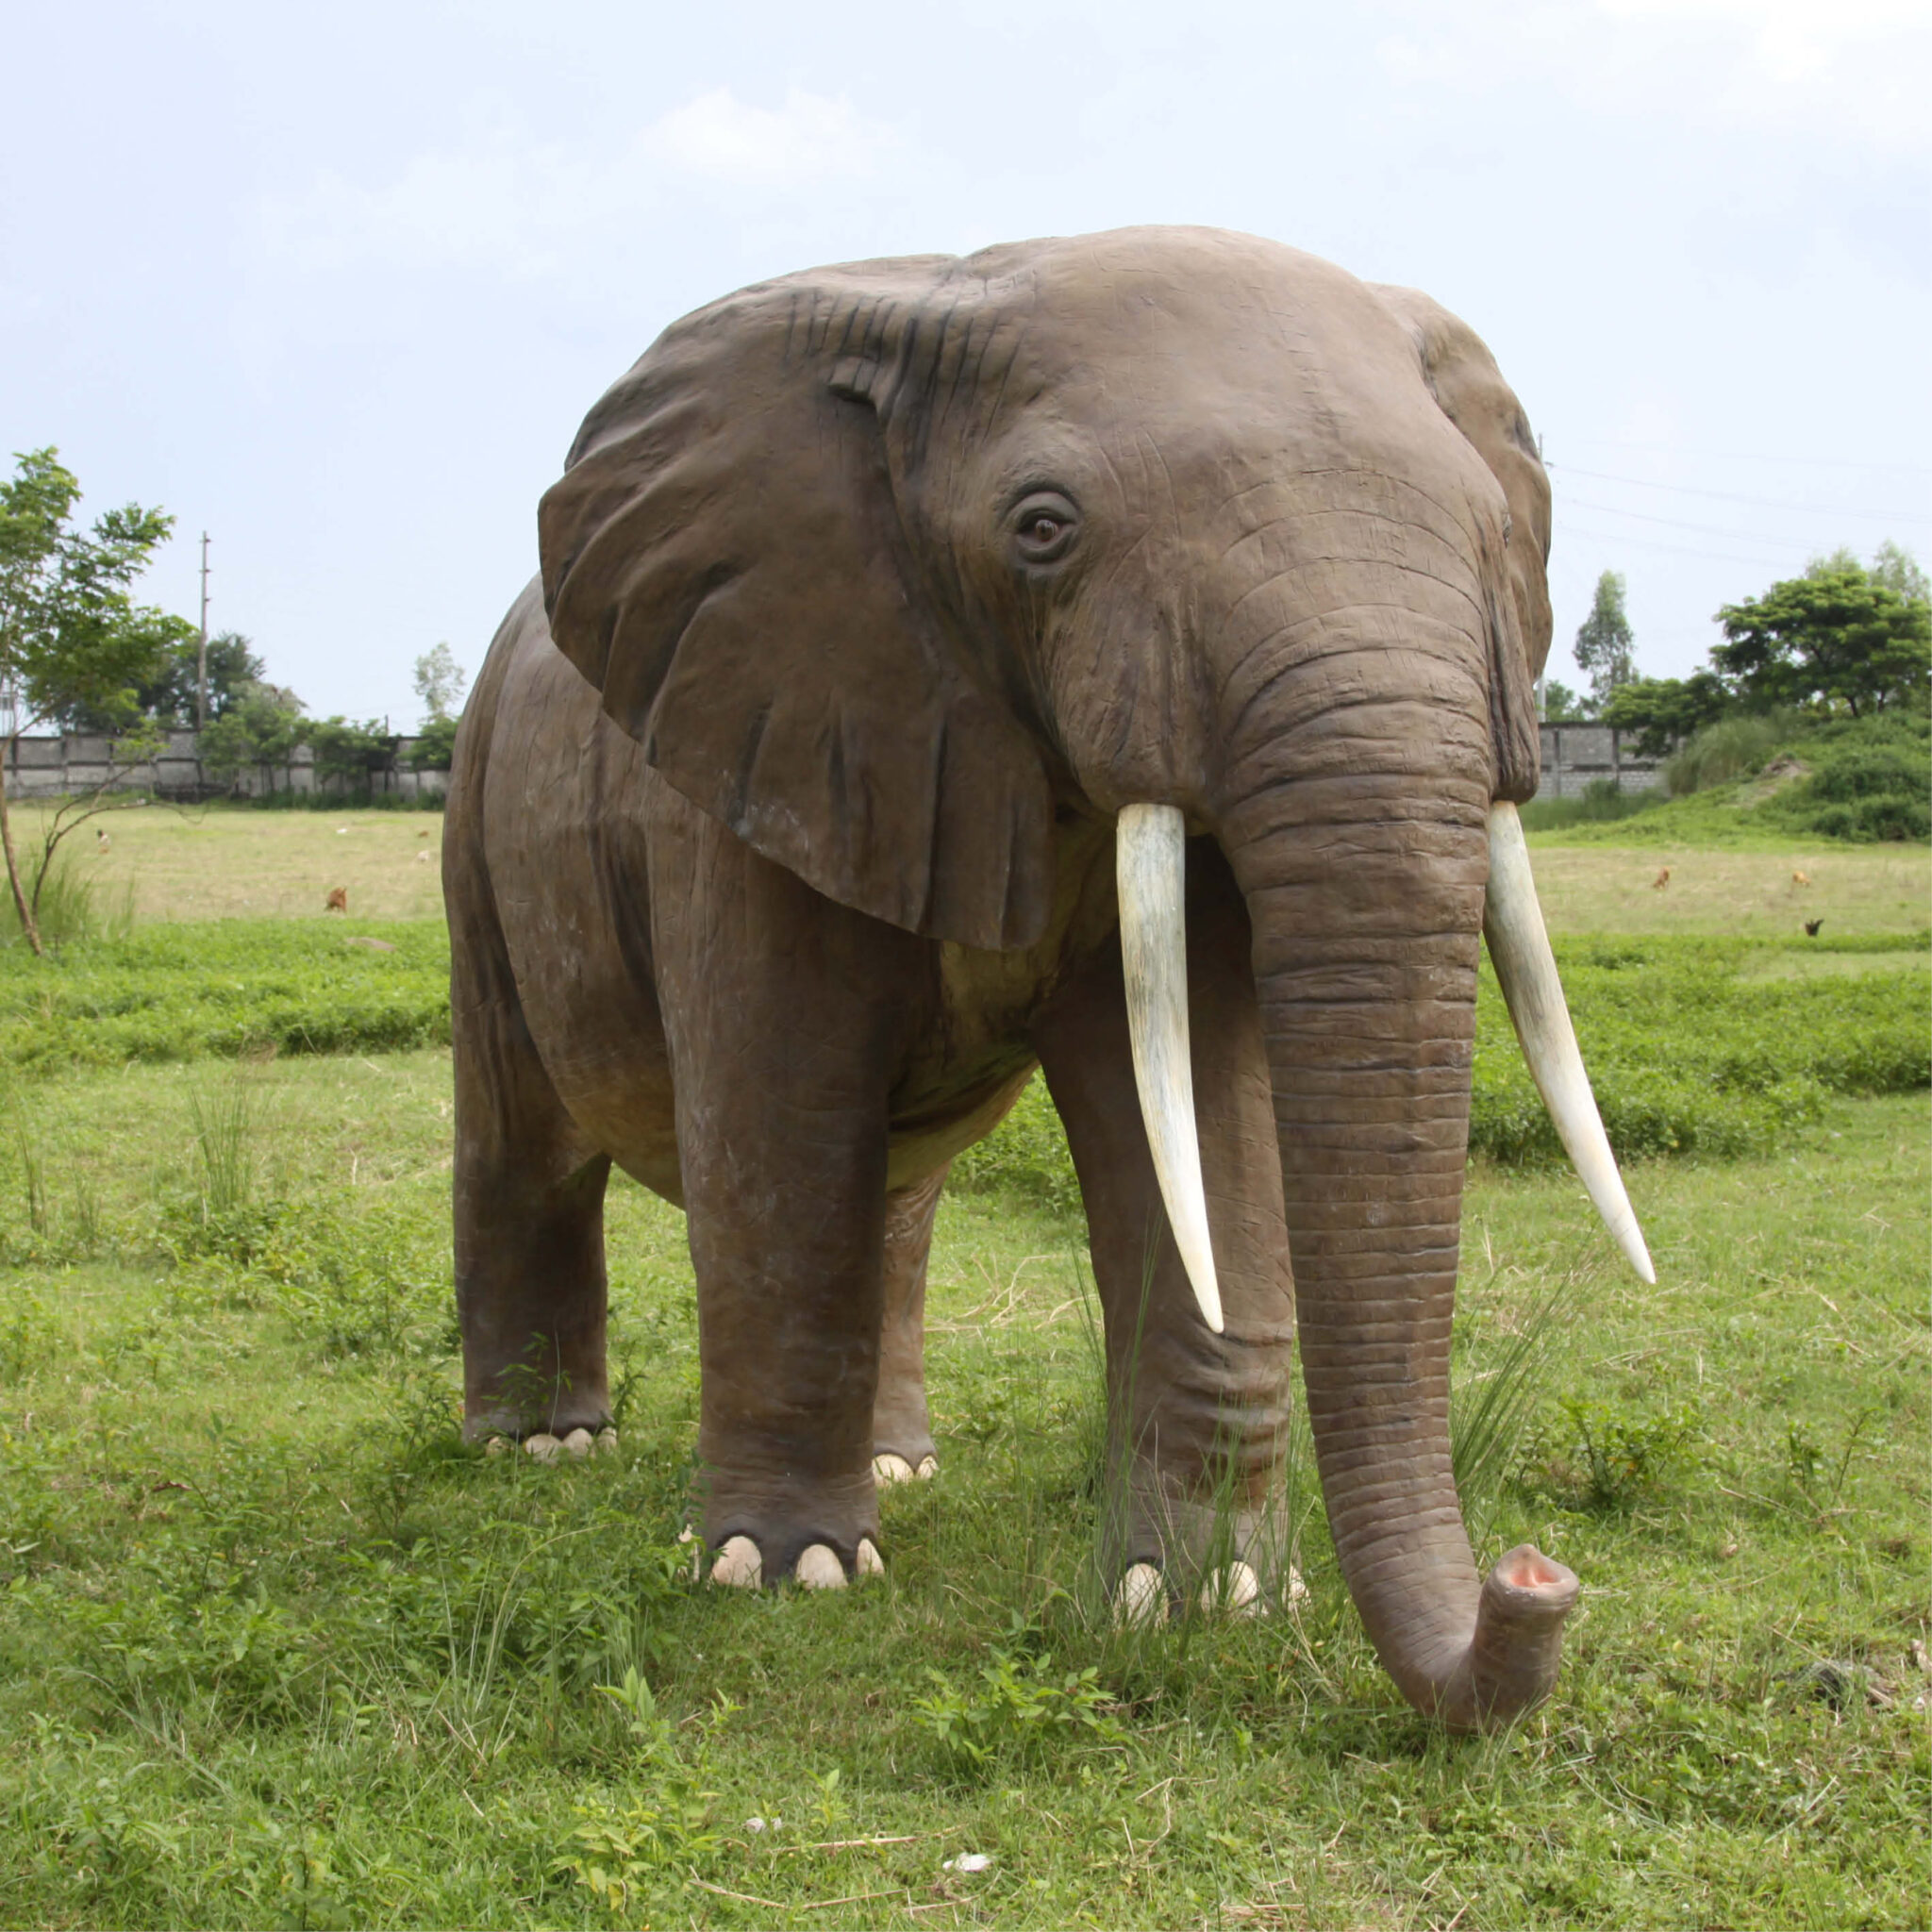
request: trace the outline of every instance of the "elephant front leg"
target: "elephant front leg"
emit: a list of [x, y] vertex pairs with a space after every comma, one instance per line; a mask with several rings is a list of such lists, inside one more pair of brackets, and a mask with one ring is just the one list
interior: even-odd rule
[[888, 1101], [901, 1034], [894, 990], [917, 978], [898, 952], [917, 942], [825, 900], [693, 811], [653, 853], [654, 945], [673, 1060], [679, 1151], [697, 1291], [702, 1376], [698, 1487], [705, 1541], [720, 1553], [713, 1580], [767, 1584], [791, 1573], [809, 1585], [835, 1585], [879, 1566], [877, 1505], [872, 1463], [883, 1303]]
[[1290, 1414], [1293, 1300], [1271, 1091], [1251, 974], [1248, 915], [1212, 841], [1192, 841], [1188, 853], [1188, 973], [1191, 1058], [1202, 1165], [1225, 1322], [1218, 1337], [1203, 1322], [1167, 1223], [1135, 1086], [1119, 948], [1116, 944], [1063, 988], [1036, 1024], [1036, 1042], [1081, 1182], [1105, 1329], [1108, 1410], [1104, 1560], [1137, 1609], [1185, 1590], [1239, 1608], [1263, 1590], [1291, 1592], [1293, 1579], [1269, 1531]]
[[873, 1466], [876, 1482], [887, 1484], [931, 1477], [937, 1471], [936, 1450], [930, 1428], [924, 1379], [924, 1307], [927, 1271], [936, 1212], [947, 1172], [944, 1168], [927, 1179], [895, 1191], [887, 1197], [884, 1232], [883, 1315], [878, 1382], [874, 1407]]

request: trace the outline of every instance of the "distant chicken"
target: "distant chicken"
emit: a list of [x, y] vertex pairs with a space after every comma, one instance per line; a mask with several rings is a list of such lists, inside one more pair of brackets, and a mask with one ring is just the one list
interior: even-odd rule
[[1672, 874], [1672, 870], [1668, 865], [1659, 870], [1656, 877], [1653, 881], [1653, 890], [1661, 891], [1668, 886]]
[[98, 854], [107, 854], [111, 848], [111, 835], [104, 828], [97, 828], [96, 839], [96, 849]]
[[1801, 870], [1794, 870], [1791, 875], [1792, 884], [1796, 887], [1809, 887], [1811, 883], [1807, 874]]
[[1804, 928], [1807, 936], [1814, 938], [1818, 935], [1823, 923], [1823, 918], [1804, 921]]
[[325, 911], [346, 914], [348, 907], [346, 887], [337, 887], [329, 891], [325, 904]]

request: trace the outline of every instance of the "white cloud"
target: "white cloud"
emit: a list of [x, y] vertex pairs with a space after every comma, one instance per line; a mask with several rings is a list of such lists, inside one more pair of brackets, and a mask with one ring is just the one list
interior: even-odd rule
[[1383, 11], [1399, 24], [1380, 43], [1381, 61], [1398, 81], [1477, 91], [1528, 85], [1624, 113], [1658, 112], [1726, 127], [1819, 134], [1883, 157], [1932, 149], [1932, 119], [1924, 110], [1932, 79], [1932, 12], [1922, 0], [1472, 0], [1450, 16], [1418, 0], [1385, 0]]
[[727, 87], [699, 96], [661, 117], [646, 135], [651, 149], [678, 170], [731, 183], [759, 186], [793, 185], [830, 178], [855, 179], [868, 176], [898, 139], [890, 127], [864, 120], [843, 96], [834, 99], [791, 88], [781, 109], [767, 109], [740, 101]]
[[702, 186], [728, 196], [753, 192], [763, 201], [831, 179], [849, 185], [871, 176], [901, 142], [894, 129], [864, 118], [850, 102], [792, 88], [777, 109], [746, 104], [726, 88], [706, 92], [672, 109], [623, 142], [541, 143], [509, 124], [482, 125], [458, 146], [416, 155], [387, 181], [364, 184], [333, 170], [321, 171], [298, 194], [265, 197], [258, 206], [258, 227], [270, 256], [300, 271], [328, 273], [369, 262], [409, 268], [483, 269], [523, 279], [554, 273], [582, 237], [631, 225]]

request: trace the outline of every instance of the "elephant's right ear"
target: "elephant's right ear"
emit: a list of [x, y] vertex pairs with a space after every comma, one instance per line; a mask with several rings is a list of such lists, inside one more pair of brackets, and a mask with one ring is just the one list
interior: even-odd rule
[[1419, 358], [1424, 381], [1440, 408], [1474, 449], [1503, 490], [1511, 519], [1505, 560], [1510, 609], [1499, 616], [1493, 704], [1500, 795], [1521, 800], [1534, 795], [1538, 786], [1539, 739], [1534, 688], [1547, 658], [1554, 629], [1546, 573], [1552, 524], [1551, 487], [1524, 412], [1486, 345], [1469, 325], [1419, 291], [1378, 284], [1374, 291], [1407, 327]]
[[593, 409], [539, 513], [542, 580], [552, 636], [666, 781], [756, 848], [833, 899], [909, 930], [991, 949], [1030, 944], [1043, 930], [1052, 893], [1051, 798], [1039, 753], [1006, 707], [971, 678], [911, 565], [893, 494], [879, 418], [915, 351], [919, 308], [943, 267], [938, 258], [797, 277], [747, 290], [675, 325]]

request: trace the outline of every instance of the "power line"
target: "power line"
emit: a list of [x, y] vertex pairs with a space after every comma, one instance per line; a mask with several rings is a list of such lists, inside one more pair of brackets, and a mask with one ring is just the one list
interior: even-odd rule
[[1657, 450], [1688, 457], [1715, 460], [1752, 462], [1774, 465], [1858, 470], [1932, 476], [1932, 467], [1912, 463], [1880, 462], [1717, 452], [1665, 442], [1578, 438], [1574, 440], [1579, 446]]
[[1821, 517], [1850, 516], [1881, 521], [1932, 523], [1932, 516], [1923, 512], [1864, 510], [1824, 506], [1793, 504], [1744, 495], [1654, 482], [1594, 472], [1546, 460], [1546, 468], [1575, 475], [1657, 491], [1771, 508]]
[[1787, 553], [1790, 547], [1790, 540], [1758, 536], [1749, 531], [1721, 526], [1711, 526], [1570, 497], [1567, 503], [1576, 508], [1659, 525], [1694, 533], [1762, 544]]
[[1703, 546], [1688, 546], [1633, 535], [1626, 532], [1607, 532], [1569, 525], [1563, 533], [1568, 536], [1584, 538], [1602, 544], [1632, 546], [1694, 558], [1710, 561], [1725, 561], [1760, 570], [1766, 570], [1777, 567], [1765, 558], [1742, 556]]

